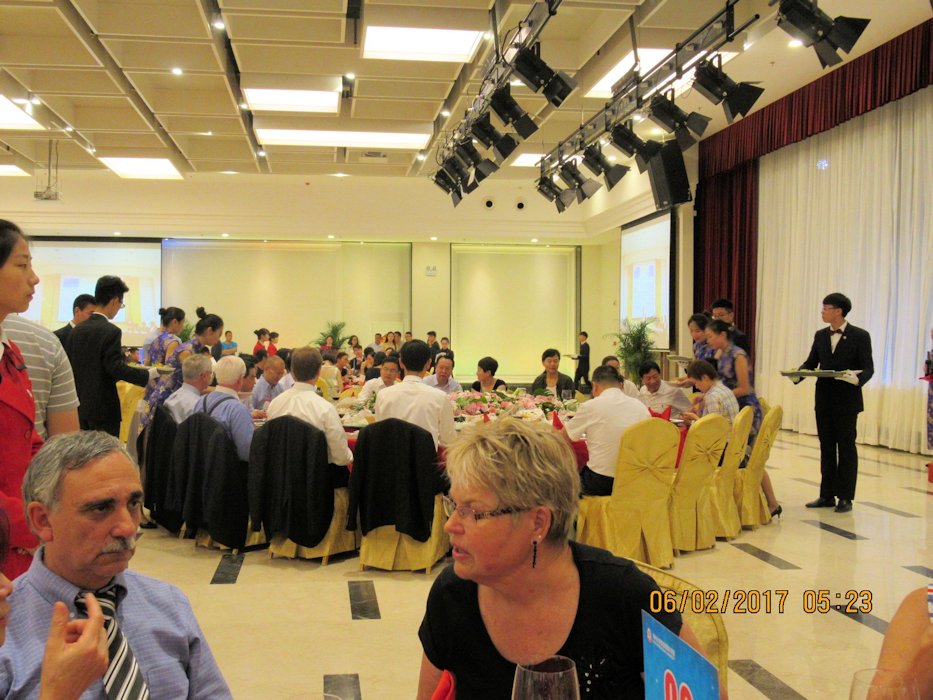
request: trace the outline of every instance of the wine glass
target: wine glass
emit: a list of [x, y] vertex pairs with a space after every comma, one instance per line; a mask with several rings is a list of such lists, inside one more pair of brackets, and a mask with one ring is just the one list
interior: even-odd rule
[[857, 671], [853, 677], [849, 696], [850, 700], [920, 700], [919, 691], [915, 681], [901, 672], [883, 669], [872, 668]]
[[579, 685], [574, 660], [563, 656], [555, 656], [536, 664], [523, 665], [517, 664], [512, 693], [512, 700], [579, 700]]

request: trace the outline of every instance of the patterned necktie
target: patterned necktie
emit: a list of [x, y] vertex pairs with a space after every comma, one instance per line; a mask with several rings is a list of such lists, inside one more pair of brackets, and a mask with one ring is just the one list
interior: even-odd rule
[[[104, 617], [104, 625], [108, 641], [109, 664], [103, 679], [108, 700], [148, 700], [149, 692], [136, 660], [120, 628], [115, 616], [117, 602], [116, 587], [113, 586], [107, 590], [95, 593]], [[87, 610], [84, 600], [85, 591], [75, 598], [76, 609], [86, 618]]]

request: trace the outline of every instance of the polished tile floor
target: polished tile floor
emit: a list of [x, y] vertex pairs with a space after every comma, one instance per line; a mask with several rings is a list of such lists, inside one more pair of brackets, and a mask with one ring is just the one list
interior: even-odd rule
[[[719, 542], [713, 550], [678, 557], [672, 572], [708, 590], [787, 591], [782, 614], [776, 611], [778, 593], [772, 593], [772, 613], [725, 614], [730, 650], [730, 698], [846, 698], [853, 671], [875, 665], [885, 628], [903, 595], [933, 579], [933, 484], [926, 481], [925, 457], [861, 445], [857, 499], [853, 512], [839, 515], [828, 509], [808, 510], [803, 504], [818, 495], [819, 467], [816, 438], [782, 431], [768, 462], [775, 488], [784, 508], [783, 518], [754, 531], [745, 531], [731, 543]], [[318, 562], [271, 559], [264, 550], [233, 557], [174, 538], [162, 530], [145, 531], [131, 568], [176, 584], [188, 595], [236, 699], [279, 700], [306, 692], [327, 690], [345, 699], [388, 700], [414, 698], [421, 655], [417, 632], [433, 575], [359, 570], [357, 557], [344, 555], [323, 568]], [[806, 614], [805, 605], [813, 602], [804, 591], [821, 589], [844, 595], [846, 591], [870, 591], [871, 614], [849, 617], [834, 610], [824, 614]]]

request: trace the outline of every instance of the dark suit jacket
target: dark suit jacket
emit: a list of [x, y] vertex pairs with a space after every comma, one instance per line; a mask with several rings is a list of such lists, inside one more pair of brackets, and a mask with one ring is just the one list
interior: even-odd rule
[[65, 348], [73, 369], [75, 385], [80, 402], [79, 415], [82, 419], [97, 422], [121, 422], [120, 403], [115, 383], [121, 380], [144, 387], [149, 381], [149, 373], [145, 370], [128, 366], [121, 351], [121, 330], [103, 315], [95, 313], [86, 321], [75, 327], [68, 336]]
[[744, 332], [733, 326], [731, 330], [732, 336], [732, 343], [746, 352], [751, 357], [751, 349], [748, 337]]
[[73, 328], [69, 323], [62, 327], [53, 331], [53, 332], [59, 339], [64, 348], [65, 345], [66, 347], [66, 343], [71, 331]]
[[864, 409], [861, 387], [872, 378], [874, 372], [870, 336], [867, 331], [848, 324], [833, 353], [831, 344], [829, 327], [816, 331], [810, 353], [806, 361], [801, 365], [801, 369], [848, 370], [861, 370], [858, 385], [830, 378], [817, 378], [815, 395], [817, 411], [827, 410], [842, 413], [859, 413]]
[[[574, 391], [574, 382], [572, 378], [562, 373], [558, 372], [557, 393], [557, 398], [561, 398], [563, 391], [568, 390]], [[530, 393], [535, 394], [538, 392], [547, 390], [547, 381], [546, 372], [542, 372], [533, 382]]]

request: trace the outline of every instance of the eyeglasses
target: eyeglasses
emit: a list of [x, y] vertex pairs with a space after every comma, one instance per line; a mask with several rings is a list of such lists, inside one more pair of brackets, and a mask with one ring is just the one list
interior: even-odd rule
[[445, 495], [442, 498], [445, 512], [448, 518], [452, 516], [455, 512], [461, 520], [468, 521], [470, 517], [477, 521], [502, 515], [523, 512], [527, 510], [523, 508], [505, 507], [487, 511], [478, 512], [472, 508], [464, 506], [460, 506], [452, 499]]
[[715, 320], [720, 320], [725, 318], [728, 314], [728, 312], [716, 313], [714, 312], [711, 317]]

